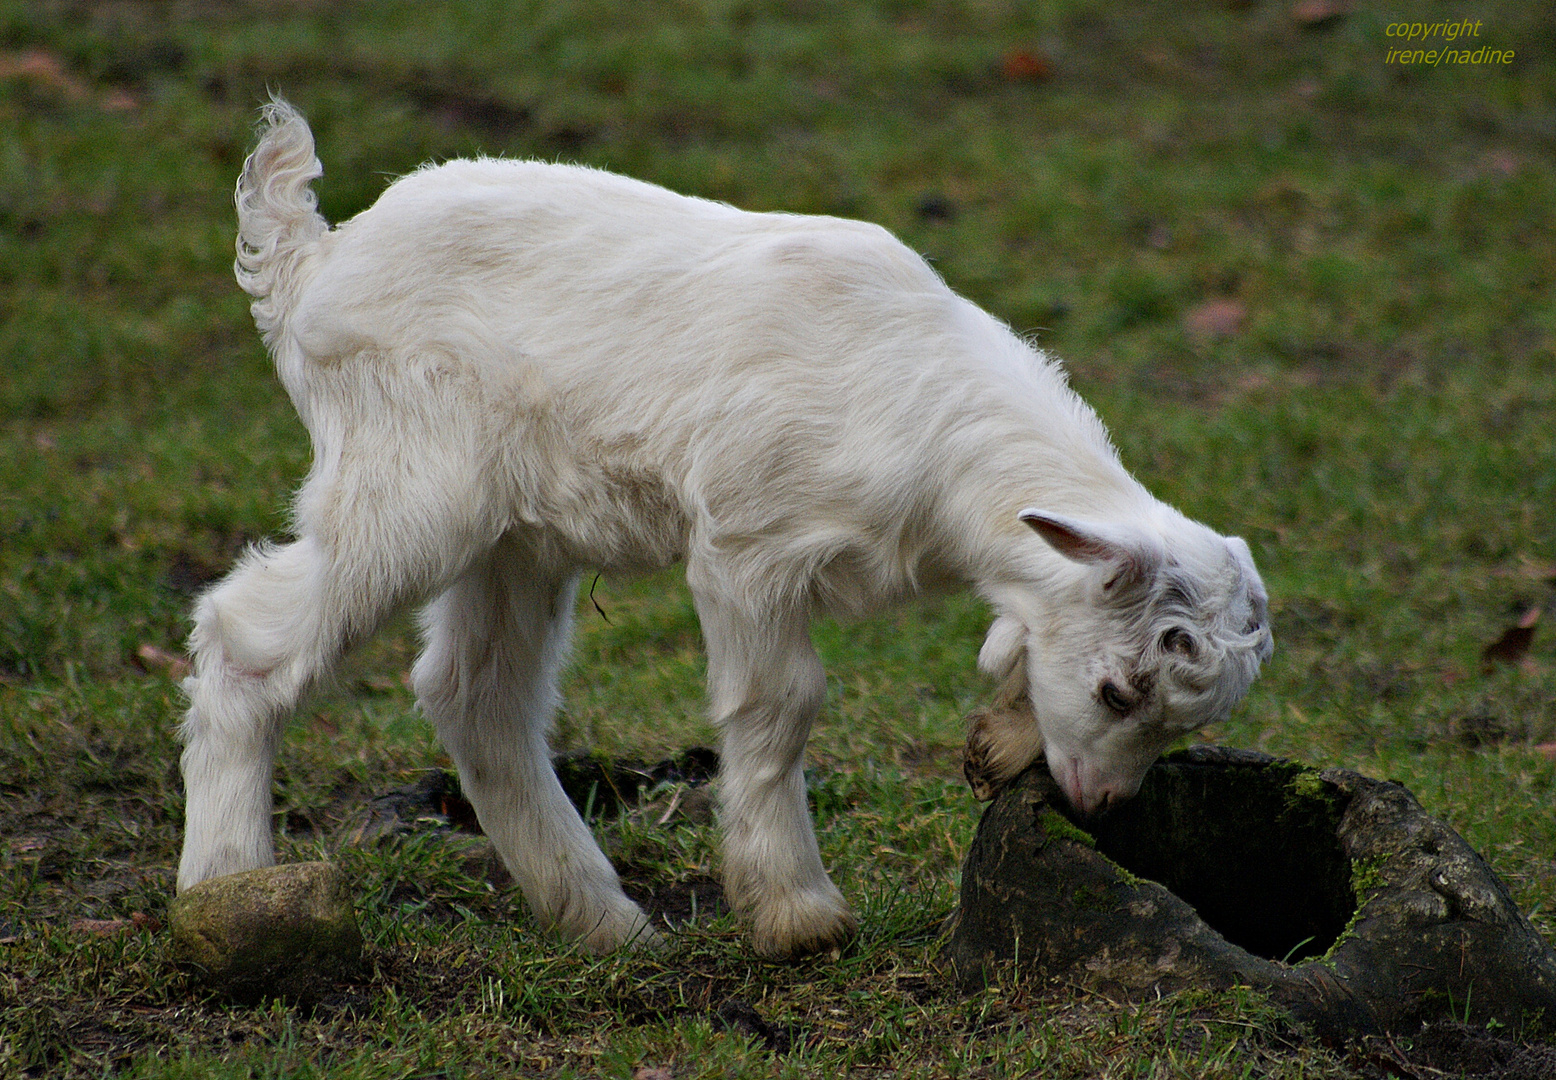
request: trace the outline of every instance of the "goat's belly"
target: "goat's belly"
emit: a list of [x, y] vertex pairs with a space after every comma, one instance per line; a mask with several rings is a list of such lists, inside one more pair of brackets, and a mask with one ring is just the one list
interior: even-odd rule
[[649, 472], [618, 465], [588, 468], [517, 493], [515, 516], [518, 528], [534, 536], [544, 559], [564, 564], [569, 569], [585, 568], [642, 574], [664, 568], [684, 559], [689, 535], [688, 517], [666, 482]]

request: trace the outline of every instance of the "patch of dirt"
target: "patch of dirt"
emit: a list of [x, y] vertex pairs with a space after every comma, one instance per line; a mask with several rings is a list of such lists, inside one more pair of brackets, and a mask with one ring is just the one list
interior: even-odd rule
[[717, 1009], [712, 1018], [715, 1029], [737, 1031], [761, 1042], [773, 1053], [784, 1054], [791, 1050], [792, 1038], [788, 1031], [777, 1028], [765, 1021], [750, 1003], [740, 998], [729, 998]]
[[1556, 1046], [1542, 1043], [1521, 1043], [1489, 1031], [1453, 1022], [1440, 1022], [1425, 1026], [1419, 1034], [1409, 1039], [1369, 1038], [1351, 1048], [1350, 1063], [1369, 1078], [1399, 1077], [1408, 1080], [1450, 1077], [1459, 1080], [1549, 1080], [1556, 1075]]
[[481, 833], [474, 810], [461, 793], [457, 777], [445, 770], [433, 769], [425, 772], [407, 787], [392, 789], [372, 799], [365, 812], [365, 819], [352, 831], [352, 843], [360, 844], [384, 837], [414, 832], [426, 828]]
[[168, 556], [163, 581], [164, 586], [180, 596], [193, 597], [228, 572], [237, 558], [249, 547], [259, 542], [261, 537], [240, 530], [214, 535], [214, 544], [198, 551], [185, 547], [176, 548]]
[[720, 882], [708, 876], [700, 875], [677, 881], [664, 882], [661, 872], [654, 869], [619, 865], [618, 869], [626, 894], [641, 906], [655, 923], [663, 923], [673, 928], [693, 922], [721, 917], [730, 911]]
[[718, 756], [714, 750], [704, 747], [692, 747], [677, 756], [655, 763], [608, 759], [587, 753], [562, 754], [554, 759], [553, 764], [563, 788], [580, 811], [589, 817], [613, 818], [638, 805], [664, 785], [683, 784], [696, 788], [711, 782], [718, 772]]
[[[718, 753], [706, 747], [693, 747], [673, 757], [654, 763], [606, 758], [590, 753], [570, 753], [557, 756], [552, 763], [563, 789], [580, 813], [590, 819], [613, 819], [634, 810], [642, 810], [658, 824], [665, 824], [677, 814], [699, 821], [709, 809], [706, 793], [718, 769]], [[355, 829], [354, 842], [430, 827], [480, 834], [481, 829], [473, 807], [463, 795], [457, 775], [445, 770], [428, 770], [409, 786], [390, 790], [372, 800], [363, 823]], [[667, 788], [683, 788], [678, 794], [659, 799]]]
[[[603, 819], [633, 813], [661, 826], [678, 817], [698, 822], [707, 811], [708, 780], [717, 772], [717, 755], [711, 750], [695, 748], [654, 765], [610, 760], [588, 755], [563, 755], [555, 763], [565, 789], [580, 811]], [[463, 797], [456, 775], [437, 769], [424, 772], [411, 784], [374, 797], [350, 837], [355, 844], [371, 843], [383, 838], [426, 830], [480, 835], [482, 831], [471, 804]], [[666, 882], [662, 867], [620, 862], [617, 867], [625, 892], [657, 922], [673, 928], [693, 922], [716, 919], [730, 912], [720, 881], [703, 874]], [[465, 871], [503, 890], [513, 883], [490, 845], [484, 853], [474, 851], [464, 864]], [[390, 903], [421, 900], [419, 886], [403, 881], [389, 898]], [[454, 922], [460, 917], [452, 908], [439, 912], [437, 904], [423, 908], [423, 916]]]

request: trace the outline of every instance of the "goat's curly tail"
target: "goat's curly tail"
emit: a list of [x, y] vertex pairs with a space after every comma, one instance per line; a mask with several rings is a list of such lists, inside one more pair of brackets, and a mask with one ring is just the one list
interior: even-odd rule
[[246, 161], [236, 187], [235, 200], [238, 220], [237, 253], [234, 270], [239, 286], [256, 298], [251, 310], [261, 331], [267, 334], [281, 323], [299, 284], [300, 271], [309, 248], [328, 231], [328, 224], [318, 212], [316, 197], [309, 184], [323, 174], [308, 123], [291, 105], [277, 96], [263, 108], [257, 145]]

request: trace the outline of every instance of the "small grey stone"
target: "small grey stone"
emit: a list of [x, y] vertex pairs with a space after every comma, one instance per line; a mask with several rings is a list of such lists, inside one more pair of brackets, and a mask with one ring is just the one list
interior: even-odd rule
[[170, 959], [222, 993], [244, 1001], [274, 995], [306, 999], [317, 995], [335, 980], [350, 975], [360, 962], [362, 940], [346, 881], [332, 863], [312, 862], [262, 868], [207, 880], [179, 894], [169, 907]]

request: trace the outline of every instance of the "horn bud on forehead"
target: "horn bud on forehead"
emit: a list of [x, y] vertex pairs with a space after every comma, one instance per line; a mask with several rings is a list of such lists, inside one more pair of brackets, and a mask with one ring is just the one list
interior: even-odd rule
[[1268, 596], [1261, 577], [1254, 563], [1248, 544], [1240, 537], [1227, 537], [1227, 544], [1247, 589], [1252, 618], [1248, 630], [1261, 634], [1256, 652], [1259, 662], [1269, 661], [1274, 649], [1273, 638], [1269, 630], [1269, 609]]

